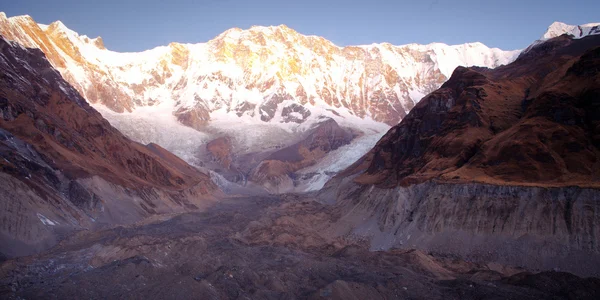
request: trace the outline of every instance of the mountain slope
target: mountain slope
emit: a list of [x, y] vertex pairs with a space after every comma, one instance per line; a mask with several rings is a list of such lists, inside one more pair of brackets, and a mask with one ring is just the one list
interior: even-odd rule
[[341, 218], [330, 227], [330, 234], [370, 236], [372, 248], [409, 247], [476, 260], [490, 261], [539, 269], [560, 269], [588, 276], [600, 276], [600, 248], [598, 243], [600, 219], [600, 134], [600, 72], [600, 35], [576, 39], [563, 35], [532, 47], [511, 64], [491, 70], [483, 68], [457, 68], [451, 78], [439, 89], [425, 97], [402, 122], [388, 131], [370, 152], [330, 181], [320, 195], [321, 200], [334, 203]]
[[209, 177], [157, 145], [144, 146], [128, 139], [115, 129], [72, 88], [51, 65], [40, 50], [25, 48], [16, 43], [0, 38], [0, 154], [0, 175], [3, 181], [0, 196], [0, 225], [1, 253], [6, 256], [25, 255], [53, 245], [65, 233], [90, 227], [132, 223], [154, 214], [191, 210], [206, 206], [217, 190]]
[[523, 54], [512, 64], [492, 70], [473, 68], [457, 68], [451, 78], [439, 89], [425, 98], [416, 106], [408, 117], [388, 132], [365, 159], [370, 161], [365, 173], [356, 180], [393, 185], [421, 182], [433, 178], [438, 178], [446, 180], [475, 181], [499, 183], [565, 185], [575, 184], [584, 186], [597, 184], [600, 180], [600, 153], [598, 149], [598, 114], [596, 101], [600, 81], [594, 70], [596, 52], [592, 51], [577, 60], [582, 51], [597, 41], [597, 36], [575, 43], [565, 35], [537, 46]]

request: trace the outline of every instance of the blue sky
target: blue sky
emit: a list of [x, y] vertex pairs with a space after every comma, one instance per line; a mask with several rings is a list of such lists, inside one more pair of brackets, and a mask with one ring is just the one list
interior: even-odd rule
[[76, 0], [11, 0], [3, 0], [0, 9], [9, 16], [29, 14], [38, 22], [48, 24], [59, 19], [69, 28], [91, 37], [102, 36], [107, 48], [117, 51], [139, 51], [174, 42], [196, 43], [208, 41], [229, 28], [236, 27], [246, 29], [253, 25], [275, 25], [284, 24], [301, 33], [322, 36], [340, 46], [388, 42], [395, 44], [443, 42], [449, 44], [456, 44], [479, 41], [489, 46], [507, 50], [523, 48], [542, 35], [548, 26], [554, 21], [560, 21], [570, 24], [581, 24], [600, 21], [600, 1], [510, 0], [501, 1], [469, 0], [421, 0], [405, 1], [383, 0], [304, 0], [300, 1], [270, 0], [243, 1], [239, 0], [175, 0], [167, 1], [145, 0], [110, 0], [98, 1]]

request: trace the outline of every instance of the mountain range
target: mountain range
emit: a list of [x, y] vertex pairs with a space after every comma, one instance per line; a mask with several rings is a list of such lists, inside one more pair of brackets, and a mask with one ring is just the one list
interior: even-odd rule
[[[46, 25], [38, 24], [28, 16], [7, 18], [0, 14], [1, 34], [26, 46], [42, 49], [56, 68], [91, 103], [103, 104], [115, 112], [129, 112], [144, 106], [168, 105], [181, 123], [197, 129], [213, 118], [210, 114], [220, 109], [237, 116], [247, 115], [266, 122], [273, 121], [302, 123], [312, 113], [311, 108], [342, 110], [356, 116], [394, 125], [426, 94], [434, 90], [449, 77], [457, 65], [494, 67], [511, 62], [519, 52], [491, 49], [479, 43], [450, 46], [442, 44], [394, 46], [386, 43], [361, 46], [339, 47], [321, 37], [303, 35], [284, 25], [265, 27], [256, 26], [244, 31], [234, 27], [206, 43], [192, 44], [175, 43], [138, 53], [118, 53], [106, 49], [100, 37], [92, 39], [72, 31], [59, 21]], [[289, 107], [289, 113], [283, 115], [281, 109]]]
[[[214, 174], [223, 183], [247, 184], [248, 180], [263, 186], [272, 192], [318, 190], [330, 177], [363, 155], [388, 128], [402, 120], [421, 98], [440, 87], [458, 66], [476, 66], [494, 68], [515, 61], [521, 50], [505, 51], [476, 43], [451, 46], [438, 43], [426, 45], [411, 44], [395, 46], [388, 43], [340, 47], [321, 37], [303, 35], [284, 25], [267, 27], [255, 26], [246, 30], [233, 28], [205, 43], [193, 44], [174, 43], [138, 53], [119, 53], [106, 49], [101, 38], [90, 38], [70, 30], [60, 21], [47, 25], [37, 23], [29, 16], [8, 17], [0, 13], [0, 34], [25, 46], [41, 49], [52, 64], [73, 87], [109, 121], [127, 136], [139, 142], [159, 144], [195, 166], [219, 172]], [[333, 120], [351, 136], [345, 143], [303, 158], [304, 163], [291, 166], [289, 162], [262, 162], [273, 152], [299, 144], [328, 119]], [[597, 24], [572, 26], [557, 22], [551, 25], [542, 37], [542, 41], [562, 33], [570, 33], [580, 37], [597, 32]], [[225, 169], [204, 145], [221, 137], [227, 139], [230, 163]], [[346, 158], [329, 168], [319, 169], [320, 161], [336, 161], [328, 152], [337, 150], [335, 156]], [[276, 172], [265, 164], [278, 166]]]

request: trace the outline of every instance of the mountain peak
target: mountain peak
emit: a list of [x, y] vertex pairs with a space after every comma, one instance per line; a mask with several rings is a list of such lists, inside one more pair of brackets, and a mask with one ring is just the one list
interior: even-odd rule
[[281, 24], [276, 26], [264, 26], [256, 25], [252, 26], [247, 30], [241, 30], [242, 34], [247, 33], [253, 35], [261, 34], [267, 37], [272, 36], [276, 36], [280, 35], [279, 38], [291, 35], [297, 35], [298, 33], [294, 30], [290, 28], [285, 25]]
[[[31, 16], [27, 15], [18, 15], [20, 16], [15, 16], [8, 18], [9, 20], [18, 22], [27, 23], [35, 23], [35, 22]], [[6, 14], [4, 13], [2, 13], [4, 18], [6, 18]]]
[[267, 30], [271, 31], [278, 30], [293, 30], [284, 24], [279, 24], [281, 25], [274, 25], [266, 26], [258, 25], [254, 25], [250, 27], [250, 30], [260, 30], [262, 31]]
[[577, 26], [569, 25], [561, 22], [555, 21], [557, 22], [554, 22], [548, 27], [546, 31], [542, 37], [542, 39], [550, 39], [571, 31]]
[[51, 23], [48, 27], [51, 31], [57, 31], [66, 32], [71, 31], [59, 20], [56, 21]]
[[236, 43], [239, 39], [254, 41], [260, 44], [264, 44], [267, 40], [286, 41], [297, 39], [301, 34], [283, 24], [275, 26], [264, 26], [256, 25], [252, 26], [248, 29], [241, 29], [236, 27], [226, 30], [214, 39], [220, 41], [226, 40]]
[[591, 35], [600, 34], [600, 23], [591, 23], [580, 25], [572, 25], [566, 24], [562, 22], [556, 21], [551, 24], [547, 29], [547, 30], [541, 38], [541, 40], [547, 40], [564, 34], [568, 34], [576, 38], [582, 38], [586, 36]]
[[83, 40], [87, 43], [93, 44], [95, 46], [99, 49], [104, 50], [106, 49], [103, 42], [103, 39], [99, 36], [93, 39], [88, 37], [84, 35], [83, 37], [82, 35]]
[[229, 38], [234, 39], [238, 39], [240, 35], [243, 31], [241, 28], [235, 27], [227, 30], [217, 36], [217, 39]]
[[[20, 41], [52, 41], [41, 45], [31, 43], [33, 47], [43, 48], [54, 63], [91, 103], [101, 103], [117, 112], [130, 111], [133, 107], [174, 100], [182, 109], [197, 108], [196, 119], [209, 120], [211, 112], [226, 108], [265, 122], [280, 122], [277, 107], [284, 107], [283, 101], [295, 101], [297, 105], [343, 107], [355, 116], [389, 124], [396, 124], [416, 102], [442, 83], [458, 65], [493, 67], [510, 62], [515, 56], [514, 52], [489, 49], [482, 44], [468, 44], [456, 47], [443, 44], [417, 45], [409, 49], [387, 43], [341, 48], [321, 36], [301, 34], [284, 24], [273, 26], [253, 26], [245, 29], [231, 28], [204, 44], [184, 45], [173, 43], [159, 51], [135, 54], [100, 52], [87, 46], [103, 47], [100, 39], [90, 39], [69, 29], [62, 22], [58, 21], [47, 26], [46, 30], [30, 33], [40, 35], [33, 37], [14, 34], [22, 24], [0, 27], [0, 33], [6, 33]], [[83, 77], [76, 66], [66, 68], [66, 62], [77, 64], [89, 71]], [[118, 77], [117, 81], [104, 82], [105, 74]], [[174, 72], [170, 64], [180, 66], [184, 72]], [[305, 110], [298, 108], [288, 108], [291, 112], [301, 114]], [[176, 87], [173, 91], [163, 95], [166, 86]], [[149, 96], [155, 92], [161, 96]]]
[[68, 43], [74, 43], [79, 42], [83, 38], [87, 36], [80, 37], [78, 33], [72, 30], [67, 27], [60, 21], [56, 21], [47, 26], [47, 28], [43, 31], [46, 31], [48, 35], [54, 36], [60, 39], [65, 39], [71, 41]]
[[94, 39], [93, 38], [94, 43], [98, 48], [102, 49], [106, 49], [104, 45], [103, 40], [100, 36], [99, 36]]

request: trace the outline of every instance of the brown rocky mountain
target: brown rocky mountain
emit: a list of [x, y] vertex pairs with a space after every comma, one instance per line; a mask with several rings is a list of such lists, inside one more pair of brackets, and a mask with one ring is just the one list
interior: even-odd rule
[[459, 67], [442, 87], [424, 98], [401, 123], [391, 128], [369, 153], [328, 183], [320, 197], [328, 201], [336, 201], [342, 217], [331, 231], [371, 236], [373, 248], [415, 247], [430, 251], [538, 268], [559, 268], [582, 274], [599, 276], [600, 266], [600, 248], [598, 243], [600, 219], [600, 78], [600, 36], [592, 36], [577, 40], [564, 35], [532, 47], [511, 64], [494, 69]]
[[315, 128], [309, 131], [308, 135], [298, 142], [294, 144], [276, 151], [269, 155], [256, 166], [252, 170], [249, 180], [257, 183], [264, 187], [269, 191], [275, 193], [281, 191], [292, 191], [294, 187], [295, 172], [302, 169], [315, 164], [328, 153], [350, 143], [354, 137], [352, 133], [347, 130], [342, 128], [332, 119], [328, 119], [318, 124]]
[[207, 206], [217, 190], [209, 177], [157, 145], [145, 146], [130, 140], [114, 128], [71, 87], [52, 66], [40, 49], [28, 49], [0, 37], [0, 176], [3, 182], [0, 188], [0, 253], [5, 256], [17, 256], [29, 254], [51, 246], [65, 234], [77, 230], [107, 225], [132, 223], [155, 214], [192, 210]]
[[226, 180], [250, 188], [258, 188], [269, 193], [278, 194], [289, 192], [301, 192], [303, 188], [302, 184], [313, 174], [302, 174], [303, 170], [308, 167], [318, 168], [326, 155], [335, 155], [334, 151], [343, 146], [351, 147], [351, 143], [359, 134], [347, 128], [341, 127], [334, 119], [325, 118], [315, 124], [304, 133], [298, 133], [288, 136], [290, 142], [282, 146], [257, 152], [243, 153], [235, 152], [231, 137], [226, 135], [221, 136], [207, 143], [204, 163], [204, 167], [216, 172]]
[[535, 47], [522, 55], [512, 64], [494, 69], [468, 68], [457, 68], [452, 76], [441, 88], [424, 98], [404, 121], [390, 130], [364, 159], [366, 170], [356, 181], [391, 186], [418, 183], [434, 178], [447, 181], [559, 186], [571, 185], [600, 187], [600, 111], [597, 102], [600, 94], [600, 78], [596, 72], [600, 50], [593, 48], [599, 38], [591, 37], [582, 41], [574, 41], [565, 35]]

